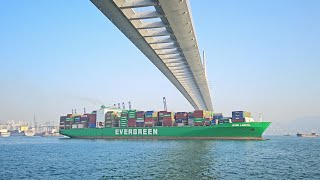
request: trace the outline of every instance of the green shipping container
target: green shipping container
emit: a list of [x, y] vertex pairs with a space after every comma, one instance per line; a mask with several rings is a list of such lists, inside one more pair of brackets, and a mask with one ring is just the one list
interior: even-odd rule
[[194, 121], [204, 121], [206, 119], [200, 118], [193, 118]]
[[66, 118], [66, 121], [74, 121], [74, 118]]

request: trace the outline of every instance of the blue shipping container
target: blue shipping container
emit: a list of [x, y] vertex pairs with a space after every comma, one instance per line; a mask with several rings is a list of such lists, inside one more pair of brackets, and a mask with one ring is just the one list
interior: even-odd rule
[[94, 123], [89, 123], [88, 126], [90, 128], [96, 128], [96, 124]]
[[213, 119], [223, 119], [223, 116], [213, 116]]
[[233, 111], [232, 114], [232, 118], [238, 117], [242, 117], [243, 118], [244, 116], [244, 112], [242, 111]]

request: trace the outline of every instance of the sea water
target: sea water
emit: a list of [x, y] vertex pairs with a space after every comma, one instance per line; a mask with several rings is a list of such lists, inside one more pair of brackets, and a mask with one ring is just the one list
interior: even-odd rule
[[16, 137], [0, 138], [0, 179], [184, 179], [299, 179], [320, 179], [320, 138], [299, 138], [295, 136], [268, 136], [269, 140], [260, 141], [228, 140], [93, 140], [50, 137]]

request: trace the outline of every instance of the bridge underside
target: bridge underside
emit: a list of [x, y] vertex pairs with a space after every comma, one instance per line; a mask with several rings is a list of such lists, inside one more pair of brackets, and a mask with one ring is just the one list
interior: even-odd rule
[[195, 109], [213, 110], [210, 93], [206, 76], [202, 63], [194, 30], [189, 2], [186, 0], [91, 0], [94, 5], [144, 54], [175, 86], [179, 90]]

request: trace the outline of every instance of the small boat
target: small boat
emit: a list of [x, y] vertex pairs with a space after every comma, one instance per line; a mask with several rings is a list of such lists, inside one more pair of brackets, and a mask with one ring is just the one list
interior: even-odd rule
[[10, 137], [11, 133], [6, 129], [0, 129], [0, 136], [3, 137]]
[[317, 137], [320, 136], [316, 133], [307, 134], [303, 133], [297, 133], [297, 137]]

